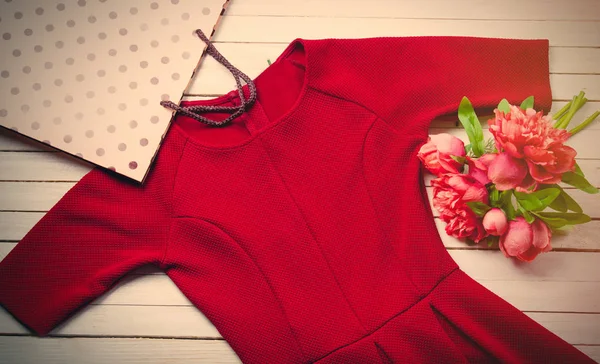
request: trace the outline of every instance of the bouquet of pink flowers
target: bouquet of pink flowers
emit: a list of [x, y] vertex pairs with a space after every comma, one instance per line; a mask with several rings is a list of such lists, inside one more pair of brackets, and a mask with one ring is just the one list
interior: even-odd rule
[[466, 131], [470, 144], [466, 145], [459, 139], [449, 134], [431, 135], [427, 143], [421, 147], [418, 156], [426, 168], [437, 177], [430, 182], [433, 187], [433, 206], [440, 212], [440, 217], [446, 224], [445, 230], [449, 235], [476, 243], [487, 241], [488, 246], [497, 245], [506, 257], [515, 257], [523, 261], [532, 261], [538, 254], [551, 250], [550, 240], [553, 232], [566, 226], [585, 223], [591, 220], [572, 197], [558, 183], [565, 183], [589, 193], [598, 193], [598, 189], [588, 182], [575, 160], [576, 150], [564, 144], [568, 138], [589, 125], [600, 113], [596, 112], [579, 125], [568, 132], [566, 128], [574, 115], [587, 100], [582, 92], [568, 104], [551, 117], [533, 109], [534, 97], [529, 97], [519, 106], [512, 105], [504, 98], [494, 111], [495, 117], [487, 121], [493, 137], [485, 141], [481, 125], [470, 101], [465, 96], [461, 102], [458, 113], [459, 119]]

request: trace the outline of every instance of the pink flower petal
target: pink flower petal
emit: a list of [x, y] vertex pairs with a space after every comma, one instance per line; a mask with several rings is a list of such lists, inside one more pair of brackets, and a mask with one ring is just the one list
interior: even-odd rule
[[490, 164], [488, 170], [488, 177], [496, 186], [499, 191], [513, 189], [521, 183], [527, 174], [527, 166], [523, 160], [517, 159], [512, 157], [506, 153], [500, 153]]
[[557, 174], [561, 174], [575, 169], [575, 158], [577, 154], [576, 150], [568, 146], [561, 145], [551, 149], [555, 158], [555, 164], [547, 166], [545, 167], [550, 173]]
[[511, 156], [515, 158], [523, 158], [524, 155], [518, 149], [512, 142], [507, 142], [502, 145], [505, 152], [506, 152]]
[[543, 221], [536, 219], [531, 225], [533, 233], [532, 245], [539, 249], [543, 249], [549, 244], [551, 236], [551, 231]]
[[507, 254], [511, 256], [517, 256], [527, 251], [532, 244], [533, 234], [531, 226], [527, 223], [523, 217], [520, 216], [509, 222], [508, 230], [500, 239], [500, 243]]
[[527, 165], [529, 169], [529, 172], [534, 180], [540, 183], [546, 184], [550, 184], [557, 183], [561, 181], [560, 175], [555, 175], [549, 172], [543, 167], [535, 164], [531, 162], [527, 161]]
[[514, 189], [520, 192], [529, 193], [534, 192], [537, 190], [538, 186], [537, 182], [533, 179], [529, 173], [528, 173], [519, 186], [518, 186]]
[[524, 152], [526, 158], [530, 161], [536, 164], [541, 165], [551, 164], [556, 160], [553, 154], [544, 149], [529, 145], [527, 145], [523, 148]]
[[534, 260], [540, 253], [539, 249], [533, 246], [531, 246], [528, 250], [516, 256], [519, 260], [526, 262], [530, 262]]

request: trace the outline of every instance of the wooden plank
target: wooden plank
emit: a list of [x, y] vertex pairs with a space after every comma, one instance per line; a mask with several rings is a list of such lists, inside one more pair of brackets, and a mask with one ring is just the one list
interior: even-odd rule
[[[478, 281], [487, 288], [520, 309], [526, 311], [579, 312], [600, 313], [600, 282], [575, 282], [487, 280]], [[166, 275], [146, 275], [140, 276], [128, 275], [108, 293], [95, 300], [92, 304], [117, 305], [142, 305], [191, 306], [192, 304]], [[588, 297], [584, 301], [575, 297]], [[158, 296], [156, 292], [162, 292]]]
[[[147, 337], [200, 338], [213, 339], [221, 337], [216, 329], [196, 307], [168, 306], [125, 306], [103, 305], [91, 305], [84, 308], [51, 332], [50, 335], [71, 336], [121, 336], [134, 337], [138, 336]], [[531, 312], [526, 314], [571, 344], [600, 345], [600, 314], [546, 313]], [[2, 310], [0, 314], [0, 333], [4, 335], [9, 334], [26, 334], [30, 332], [12, 318], [6, 311]]]
[[[136, 306], [114, 305], [87, 305], [70, 318], [52, 331], [50, 335], [85, 336], [131, 336], [160, 337], [221, 338], [220, 334], [208, 319], [196, 308], [192, 306]], [[6, 310], [2, 309], [0, 313], [0, 334], [26, 334], [30, 332], [13, 318]]]
[[[574, 251], [578, 250], [600, 252], [600, 239], [596, 238], [600, 230], [600, 221], [595, 220], [588, 223], [574, 226], [567, 231], [559, 233], [554, 233], [552, 237], [551, 244], [554, 250], [563, 251]], [[487, 244], [475, 245], [468, 245], [463, 241], [445, 234], [445, 229], [446, 223], [436, 217], [435, 222], [445, 247], [451, 249], [489, 249], [494, 250], [498, 247], [488, 247]]]
[[[538, 282], [542, 281], [553, 282], [600, 282], [600, 254], [584, 252], [559, 252], [553, 251], [542, 255], [532, 262], [526, 263], [513, 259], [508, 259], [498, 250], [448, 250], [451, 256], [464, 271], [478, 281], [515, 281]], [[140, 269], [129, 274], [136, 276], [149, 274], [162, 275], [165, 274], [152, 266], [148, 266], [148, 268]], [[0, 243], [0, 259], [4, 258], [16, 245], [16, 243], [6, 243]], [[128, 280], [136, 279], [133, 277]]]
[[572, 2], [561, 0], [534, 1], [502, 0], [483, 1], [475, 3], [470, 0], [461, 0], [449, 2], [445, 0], [429, 0], [416, 2], [408, 0], [381, 0], [369, 3], [367, 7], [362, 0], [347, 0], [342, 3], [335, 1], [305, 0], [301, 2], [290, 0], [286, 1], [276, 0], [253, 0], [233, 2], [229, 7], [226, 14], [232, 16], [257, 16], [324, 17], [328, 18], [337, 17], [351, 17], [400, 18], [404, 19], [417, 18], [466, 19], [502, 19], [525, 20], [600, 20], [600, 4], [593, 0], [582, 0]]
[[88, 163], [63, 153], [31, 152], [27, 153], [21, 152], [0, 152], [0, 181], [78, 181], [93, 168]]
[[550, 74], [550, 81], [552, 92], [552, 97], [557, 100], [570, 100], [582, 90], [586, 93], [586, 98], [595, 101], [600, 101], [600, 75], [584, 75], [562, 74]]
[[[600, 282], [567, 282], [541, 281], [480, 280], [479, 282], [487, 288], [523, 311], [568, 312], [577, 312], [600, 313]], [[92, 304], [117, 305], [139, 305], [192, 306], [190, 302], [166, 275], [155, 275], [138, 276], [128, 275], [108, 293], [95, 300]], [[585, 301], [577, 298], [577, 297], [586, 297]], [[158, 296], [156, 292], [162, 292]]]
[[[552, 239], [552, 245], [554, 250], [571, 250], [600, 251], [600, 240], [595, 237], [600, 230], [600, 221], [595, 220], [585, 224], [574, 226], [568, 231], [560, 233], [555, 233]], [[0, 241], [20, 241], [23, 237], [42, 217], [46, 213], [42, 212], [0, 212]], [[444, 229], [446, 224], [436, 217], [435, 222], [443, 242], [446, 247], [452, 249], [495, 249], [489, 248], [485, 244], [481, 245], [468, 245], [464, 242], [446, 234]], [[2, 249], [0, 246], [0, 257]]]
[[[507, 259], [498, 251], [481, 252], [469, 251], [450, 251], [451, 256], [455, 259], [464, 271], [493, 292], [522, 310], [527, 311], [578, 312], [600, 313], [600, 271], [598, 254], [584, 253], [562, 253], [554, 252], [546, 254], [529, 264], [521, 264], [511, 259]], [[169, 306], [191, 306], [191, 303], [165, 274], [130, 274], [122, 278], [110, 291], [93, 301], [92, 305], [138, 305]], [[0, 259], [2, 259], [15, 244], [0, 244]], [[555, 274], [553, 264], [559, 264], [560, 268]], [[585, 300], [578, 299], [586, 296]], [[162, 292], [158, 296], [155, 292]]]
[[[58, 364], [71, 363], [94, 364], [119, 363], [126, 364], [183, 364], [194, 363], [233, 364], [242, 363], [225, 341], [221, 340], [191, 340], [169, 339], [125, 338], [43, 338], [18, 336], [16, 337], [1, 337], [0, 342], [0, 350], [3, 354], [0, 359], [0, 363], [11, 364], [15, 363], [26, 364]], [[576, 345], [575, 347], [596, 361], [600, 361], [600, 346]]]
[[[26, 233], [44, 216], [45, 212], [0, 212], [0, 241], [20, 241]], [[2, 245], [0, 244], [0, 250]]]
[[196, 363], [227, 364], [241, 363], [238, 357], [224, 340], [191, 340], [169, 339], [127, 338], [69, 338], [1, 337], [0, 342], [0, 363], [7, 364], [37, 364], [41, 363], [50, 364], [78, 363], [85, 364], [104, 364], [108, 363], [131, 364], [173, 364]]
[[[516, 307], [523, 311], [562, 312], [600, 313], [600, 282], [534, 282], [512, 281], [506, 280], [502, 281], [484, 280], [478, 280], [482, 285]], [[584, 299], [579, 299], [582, 297], [587, 297]]]
[[600, 47], [600, 22], [553, 21], [475, 20], [409, 19], [368, 18], [364, 19], [346, 18], [291, 17], [283, 16], [256, 17], [248, 16], [226, 16], [222, 17], [222, 24], [215, 33], [214, 40], [220, 42], [243, 42], [270, 43], [279, 42], [288, 43], [296, 38], [359, 38], [383, 36], [432, 36], [436, 35], [514, 38], [549, 38], [551, 46]]
[[[571, 250], [600, 251], [600, 240], [595, 237], [600, 230], [600, 221], [595, 220], [586, 224], [574, 226], [569, 231], [559, 234], [556, 232], [552, 238], [552, 245], [554, 250]], [[23, 237], [42, 217], [46, 213], [42, 212], [0, 212], [0, 241], [20, 241]], [[443, 242], [447, 248], [456, 249], [493, 249], [484, 244], [480, 246], [478, 245], [468, 245], [464, 242], [448, 235], [444, 232], [445, 223], [436, 217], [435, 222]], [[2, 255], [0, 245], [0, 258]]]
[[[481, 284], [513, 305], [524, 311], [563, 312], [581, 312], [596, 313], [600, 312], [600, 282], [566, 282], [542, 281], [488, 280], [479, 280]], [[192, 306], [192, 304], [165, 274], [140, 275], [130, 275], [126, 276], [112, 289], [104, 295], [92, 302], [93, 305], [174, 306]], [[579, 297], [588, 297], [584, 300], [576, 299]]]
[[71, 187], [75, 185], [75, 182], [58, 182], [54, 183], [36, 182], [27, 183], [19, 182], [0, 182], [0, 211], [15, 211], [48, 211]]
[[552, 73], [557, 73], [594, 74], [600, 74], [600, 48], [582, 48], [560, 47], [550, 47], [549, 51], [550, 71]]
[[564, 282], [600, 282], [600, 254], [596, 253], [572, 252], [552, 252], [546, 253], [529, 263], [519, 261], [515, 259], [507, 259], [500, 251], [472, 250], [452, 250], [448, 252], [463, 271], [477, 281], [541, 281]]
[[600, 346], [594, 345], [575, 345], [575, 347], [587, 355], [593, 360], [599, 363], [600, 363]]
[[191, 340], [169, 339], [127, 338], [48, 338], [26, 337], [1, 337], [0, 342], [0, 363], [11, 364], [15, 363], [26, 364], [62, 364], [67, 363], [100, 364], [112, 363], [127, 364], [173, 364], [196, 363], [232, 364], [241, 362], [227, 343], [223, 340]]
[[539, 323], [547, 329], [556, 334], [564, 340], [572, 344], [585, 345], [598, 345], [600, 342], [600, 314], [594, 314], [562, 313], [558, 314], [552, 313], [539, 313], [527, 313], [528, 316]]
[[[0, 152], [0, 181], [52, 181], [75, 182], [81, 179], [91, 168], [87, 163], [62, 153], [56, 153], [34, 152], [27, 153], [19, 152]], [[587, 178], [594, 186], [600, 186], [600, 159], [582, 159], [578, 162]], [[428, 173], [425, 177], [427, 185], [433, 176]], [[432, 128], [432, 134], [442, 132], [437, 128]]]
[[[37, 182], [0, 182], [0, 211], [47, 211], [76, 183], [70, 182], [57, 182], [53, 183]], [[600, 218], [600, 195], [590, 195], [577, 189], [569, 189], [569, 193], [581, 206], [586, 213], [594, 218]], [[431, 187], [427, 187], [430, 201], [431, 201]]]
[[53, 152], [56, 150], [45, 144], [23, 136], [11, 130], [4, 127], [0, 127], [0, 151], [42, 151]]

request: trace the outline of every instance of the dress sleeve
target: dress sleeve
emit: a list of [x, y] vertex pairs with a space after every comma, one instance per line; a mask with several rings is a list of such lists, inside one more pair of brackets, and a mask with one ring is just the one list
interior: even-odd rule
[[431, 120], [438, 116], [455, 112], [463, 96], [467, 96], [476, 108], [492, 110], [502, 98], [507, 98], [510, 103], [519, 104], [528, 96], [534, 95], [536, 109], [549, 111], [552, 101], [549, 79], [548, 40], [524, 40], [489, 38], [440, 36], [436, 37], [397, 37], [342, 40], [328, 40], [318, 61], [331, 66], [314, 82], [326, 89], [326, 84], [336, 85], [332, 92], [343, 98], [357, 102], [370, 109], [396, 129], [413, 128], [427, 129]]
[[143, 186], [128, 179], [98, 168], [94, 169], [85, 176], [59, 200], [0, 263], [0, 304], [18, 320], [36, 333], [43, 336], [82, 306], [104, 293], [120, 278], [129, 271], [145, 264], [160, 264], [167, 241], [169, 210], [172, 182], [158, 161]]

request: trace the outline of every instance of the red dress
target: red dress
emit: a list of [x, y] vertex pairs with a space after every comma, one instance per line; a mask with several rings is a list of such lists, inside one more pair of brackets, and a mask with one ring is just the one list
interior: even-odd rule
[[[253, 107], [227, 127], [210, 127], [184, 116], [176, 117], [146, 183], [142, 186], [99, 169], [92, 170], [46, 214], [0, 264], [0, 304], [39, 335], [44, 335], [80, 307], [102, 294], [127, 272], [148, 263], [159, 266], [216, 327], [244, 363], [441, 363], [494, 362], [585, 363], [593, 361], [464, 274], [450, 257], [440, 239], [427, 198], [416, 153], [427, 138], [429, 122], [438, 115], [454, 112], [465, 94], [477, 108], [492, 108], [503, 96], [516, 103], [533, 93], [537, 107], [548, 109], [551, 103], [547, 40], [511, 40], [458, 37], [413, 37], [342, 40], [294, 40], [280, 57], [255, 80], [259, 96]], [[235, 91], [215, 100], [186, 103], [236, 105], [240, 101]]]

